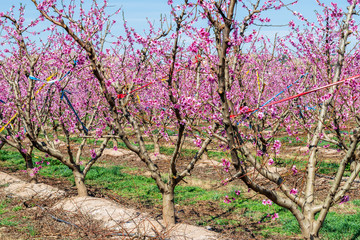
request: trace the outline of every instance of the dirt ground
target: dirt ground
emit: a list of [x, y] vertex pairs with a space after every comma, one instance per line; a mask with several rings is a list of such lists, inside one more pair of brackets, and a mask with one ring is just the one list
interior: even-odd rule
[[[47, 210], [64, 197], [72, 197], [76, 195], [76, 190], [72, 183], [65, 179], [43, 177], [39, 175], [39, 182], [58, 188], [64, 192], [63, 196], [46, 200], [34, 199], [27, 200], [15, 198], [10, 195], [2, 193], [0, 195], [0, 202], [6, 203], [8, 212], [1, 216], [17, 220], [17, 226], [0, 227], [0, 239], [97, 239], [114, 238], [114, 232], [99, 228], [100, 221], [91, 219], [83, 215], [70, 213], [59, 210]], [[237, 213], [225, 211], [212, 201], [200, 201], [195, 205], [177, 206], [177, 222], [195, 225], [200, 220], [207, 216], [221, 216], [229, 219], [240, 220], [241, 224], [234, 226], [224, 226], [218, 228], [210, 223], [206, 228], [214, 232], [220, 233], [222, 237], [229, 239], [263, 239], [257, 232], [262, 229], [257, 222]], [[180, 183], [211, 189], [218, 186], [225, 176], [219, 162], [207, 159], [199, 162], [192, 173], [192, 177], [187, 178], [187, 182]], [[142, 205], [139, 209], [139, 204], [134, 200], [128, 199], [101, 188], [89, 186], [89, 192], [92, 197], [102, 198], [113, 201], [125, 207], [132, 208], [147, 214], [157, 220], [161, 219], [161, 207]], [[149, 176], [144, 163], [139, 160], [134, 154], [126, 151], [121, 154], [115, 154], [110, 150], [99, 161], [100, 165], [104, 160], [106, 165], [125, 165], [137, 168], [132, 174], [138, 174]], [[319, 177], [316, 184], [317, 194], [320, 198], [326, 196], [332, 179]], [[288, 176], [284, 180], [297, 187], [300, 191], [304, 180], [300, 173], [296, 176], [285, 173], [290, 170], [283, 168], [276, 169]], [[23, 172], [1, 167], [0, 171], [8, 173], [23, 180], [27, 180], [27, 175]], [[168, 161], [166, 156], [158, 156], [154, 161], [162, 171], [168, 169]], [[321, 150], [324, 157], [336, 160], [342, 155], [338, 152]], [[283, 153], [284, 155], [297, 152], [299, 156], [306, 154], [306, 149], [296, 148], [287, 148]], [[360, 194], [357, 190], [360, 184], [356, 182], [349, 194], [351, 199], [358, 199]], [[271, 188], [276, 187], [258, 176], [254, 176], [254, 180], [261, 182]], [[190, 159], [185, 157], [179, 161], [180, 169], [185, 168], [186, 164]], [[231, 184], [246, 189], [240, 180], [236, 180]], [[266, 239], [288, 239], [288, 237], [277, 235]], [[260, 199], [260, 196], [248, 194], [248, 198]], [[60, 220], [72, 223], [77, 222], [76, 227]], [[15, 208], [20, 208], [22, 209], [18, 211], [11, 211]]]

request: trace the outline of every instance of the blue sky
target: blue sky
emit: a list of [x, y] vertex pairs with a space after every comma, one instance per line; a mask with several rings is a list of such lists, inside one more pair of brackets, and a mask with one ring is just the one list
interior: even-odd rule
[[[139, 31], [143, 29], [147, 28], [147, 22], [146, 17], [153, 21], [158, 20], [161, 14], [168, 14], [170, 8], [167, 4], [167, 0], [108, 0], [108, 12], [110, 13], [120, 8], [124, 11], [126, 20], [128, 21], [129, 25], [133, 27]], [[0, 11], [7, 11], [13, 5], [18, 7], [21, 3], [25, 6], [27, 18], [35, 18], [38, 14], [35, 8], [33, 3], [29, 0], [0, 0]], [[122, 22], [122, 16], [123, 15], [119, 14], [116, 19], [120, 25]], [[91, 0], [85, 0], [85, 3], [91, 3]], [[99, 3], [103, 2], [100, 0]], [[67, 0], [64, 2], [68, 2]]]
[[[146, 18], [155, 23], [159, 20], [161, 14], [169, 14], [170, 8], [167, 4], [167, 0], [108, 0], [110, 12], [114, 11], [119, 8], [120, 8], [124, 11], [125, 17], [129, 25], [141, 33], [143, 30], [148, 28], [148, 26]], [[0, 0], [0, 11], [6, 11], [13, 5], [17, 6], [21, 3], [26, 6], [26, 18], [28, 19], [35, 18], [38, 14], [33, 4], [30, 0]], [[291, 7], [292, 9], [302, 13], [306, 17], [310, 20], [315, 20], [314, 10], [319, 9], [314, 0], [300, 0], [296, 5]], [[285, 9], [278, 11], [267, 11], [264, 16], [267, 16], [272, 19], [271, 24], [286, 24], [295, 17], [290, 12]], [[281, 36], [288, 32], [287, 27], [262, 27], [261, 32], [271, 38], [277, 33]], [[117, 35], [123, 34], [122, 27], [122, 16], [120, 13], [116, 19], [119, 25], [113, 28], [112, 32]], [[343, 0], [332, 1], [337, 2], [340, 6], [344, 6], [347, 1]], [[184, 2], [179, 0], [174, 0], [174, 4]], [[91, 3], [91, 0], [85, 0], [85, 2]], [[327, 4], [331, 1], [326, 0]], [[259, 29], [259, 26], [254, 28]]]

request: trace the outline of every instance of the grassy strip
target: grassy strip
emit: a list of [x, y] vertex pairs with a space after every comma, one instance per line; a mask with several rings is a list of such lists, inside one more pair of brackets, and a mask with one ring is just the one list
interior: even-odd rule
[[[307, 144], [307, 139], [308, 138], [304, 137], [284, 136], [282, 137], [276, 138], [276, 140], [280, 140], [283, 146], [295, 146], [297, 147], [302, 146], [306, 146]], [[332, 149], [340, 149], [338, 148], [340, 147], [335, 144], [328, 142], [325, 140], [320, 140], [318, 146], [319, 147], [326, 147]], [[333, 137], [332, 138], [333, 140], [337, 140], [337, 138]]]
[[[330, 175], [334, 175], [339, 167], [339, 163], [333, 162], [319, 161], [316, 166], [318, 169], [317, 173], [321, 174]], [[284, 167], [291, 167], [292, 165], [296, 165], [297, 169], [306, 169], [307, 161], [297, 160], [293, 159], [289, 159], [277, 158], [275, 161], [277, 165], [277, 166]], [[350, 165], [346, 165], [344, 176], [350, 176]]]
[[[209, 157], [218, 159], [219, 160], [222, 158], [226, 157], [226, 153], [222, 152], [214, 151], [209, 151], [207, 152], [209, 156]], [[175, 147], [160, 146], [160, 153], [166, 155], [170, 156], [173, 154]], [[186, 157], [194, 157], [198, 151], [197, 149], [184, 149], [186, 148], [182, 149], [181, 154]], [[87, 144], [92, 145], [100, 146], [103, 140], [87, 139]], [[74, 142], [75, 143], [80, 144], [82, 140], [82, 138], [74, 137], [70, 137], [70, 141]], [[146, 151], [150, 151], [150, 152], [154, 150], [154, 144], [145, 144]], [[128, 149], [124, 143], [120, 141], [117, 144], [118, 147], [122, 149]], [[113, 141], [109, 141], [108, 145], [111, 149], [114, 145]], [[66, 141], [65, 137], [61, 136], [58, 137], [62, 141]], [[135, 146], [139, 146], [139, 144], [134, 144]]]

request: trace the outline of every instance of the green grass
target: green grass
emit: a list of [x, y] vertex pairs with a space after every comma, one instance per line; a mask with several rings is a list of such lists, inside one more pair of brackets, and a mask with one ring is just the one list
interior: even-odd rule
[[8, 212], [7, 207], [7, 205], [8, 201], [4, 200], [3, 199], [0, 203], [0, 215], [4, 214], [4, 213]]
[[19, 211], [23, 209], [21, 205], [19, 205], [12, 208], [13, 213], [14, 212], [15, 212]]
[[275, 139], [281, 141], [282, 145], [287, 146], [301, 146], [306, 145], [306, 138], [304, 137], [299, 137], [299, 140], [296, 139], [296, 137], [290, 136], [286, 136], [278, 138]]
[[[181, 152], [182, 156], [189, 157], [194, 157], [198, 151], [197, 149], [187, 149], [183, 148]], [[173, 154], [175, 147], [160, 146], [160, 153], [166, 155], [170, 156]], [[223, 158], [227, 155], [223, 152], [213, 151], [208, 151], [208, 153], [209, 157], [219, 159]], [[94, 144], [96, 141], [96, 145], [99, 146], [102, 142], [101, 140], [89, 139], [87, 139], [87, 144]], [[154, 144], [148, 143], [150, 144], [145, 144], [146, 151], [150, 151], [150, 152], [154, 150]], [[72, 137], [70, 137], [70, 141], [80, 144], [82, 140], [82, 138]], [[118, 147], [124, 149], [128, 149], [124, 142], [119, 141], [117, 144]], [[109, 140], [108, 147], [112, 148], [114, 146], [114, 142]], [[174, 133], [174, 132], [170, 130], [168, 130], [171, 137]], [[61, 136], [62, 137], [59, 137], [60, 140], [65, 141], [65, 138]], [[140, 146], [137, 143], [133, 145], [136, 146]]]
[[[307, 138], [305, 137], [298, 137], [299, 140], [295, 139], [297, 138], [293, 136], [283, 136], [275, 139], [280, 140], [283, 146], [306, 146], [307, 144]], [[340, 148], [336, 145], [332, 143], [330, 143], [324, 140], [320, 140], [318, 146], [319, 147], [323, 147], [329, 145], [328, 147], [331, 149], [338, 149]], [[331, 139], [336, 140], [335, 136]]]
[[9, 199], [5, 199], [0, 202], [0, 227], [3, 226], [17, 226], [19, 222], [17, 221], [13, 221], [12, 219], [16, 217], [14, 216], [6, 216], [6, 217], [3, 215], [9, 212], [8, 207], [9, 209], [8, 203], [9, 205], [10, 201]]
[[[11, 167], [15, 170], [18, 170], [25, 169], [25, 162], [23, 158], [20, 153], [16, 151], [12, 151], [0, 150], [0, 165], [6, 167]], [[6, 149], [7, 145], [6, 147], [3, 147], [3, 149]]]
[[[177, 135], [177, 131], [175, 131], [167, 129], [168, 130], [165, 130], [168, 135], [171, 136], [176, 136]], [[158, 131], [160, 130], [156, 129], [152, 131], [152, 134], [156, 134], [160, 132]]]
[[342, 239], [360, 239], [360, 212], [355, 214], [338, 214], [334, 212], [330, 212], [325, 219], [323, 227], [320, 231], [320, 235], [325, 239], [335, 240]]
[[13, 218], [15, 218], [15, 216], [9, 216], [11, 217], [6, 217], [0, 220], [0, 226], [16, 226], [20, 223], [17, 221], [12, 221]]
[[[322, 174], [330, 175], [334, 175], [339, 167], [339, 164], [337, 163], [325, 161], [321, 161], [317, 163], [318, 170], [317, 173]], [[307, 161], [298, 160], [290, 159], [277, 158], [276, 160], [276, 164], [280, 166], [289, 167], [289, 169], [292, 165], [296, 165], [297, 169], [305, 169], [307, 164]], [[350, 165], [346, 165], [344, 176], [349, 176], [350, 174]]]
[[37, 235], [38, 233], [38, 232], [34, 226], [32, 225], [28, 225], [25, 230], [26, 231], [30, 234], [29, 235], [33, 237]]

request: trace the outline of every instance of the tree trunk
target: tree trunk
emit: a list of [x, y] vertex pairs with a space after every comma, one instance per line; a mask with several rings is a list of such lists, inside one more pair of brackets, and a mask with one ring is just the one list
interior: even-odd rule
[[34, 173], [33, 168], [27, 168], [27, 172], [29, 176], [30, 180], [29, 182], [32, 183], [38, 183], [37, 179], [37, 175]]
[[159, 146], [158, 142], [154, 142], [154, 154], [160, 154], [160, 144]]
[[311, 232], [307, 229], [306, 231], [302, 231], [302, 232], [304, 239], [305, 240], [318, 240], [320, 239], [318, 233], [313, 233]]
[[160, 154], [160, 151], [159, 138], [154, 136], [151, 138], [153, 139], [154, 147], [154, 154]]
[[174, 195], [174, 187], [170, 186], [167, 186], [167, 188], [162, 195], [163, 199], [163, 220], [165, 224], [166, 227], [170, 227], [174, 225], [175, 225], [175, 214]]
[[74, 171], [73, 169], [73, 174], [75, 182], [77, 188], [78, 196], [88, 196], [87, 188], [84, 182], [84, 176], [79, 170], [75, 169]]
[[304, 239], [307, 240], [316, 240], [320, 239], [319, 236], [319, 230], [320, 228], [315, 225], [316, 221], [314, 218], [310, 220], [305, 220], [304, 219], [305, 223], [301, 229], [302, 234]]
[[0, 141], [0, 151], [5, 144], [5, 142]]
[[34, 169], [34, 165], [32, 159], [32, 149], [28, 149], [28, 153], [21, 153], [25, 161], [26, 166], [26, 170], [28, 174], [30, 179], [29, 182], [32, 183], [37, 183], [37, 176], [33, 169]]

